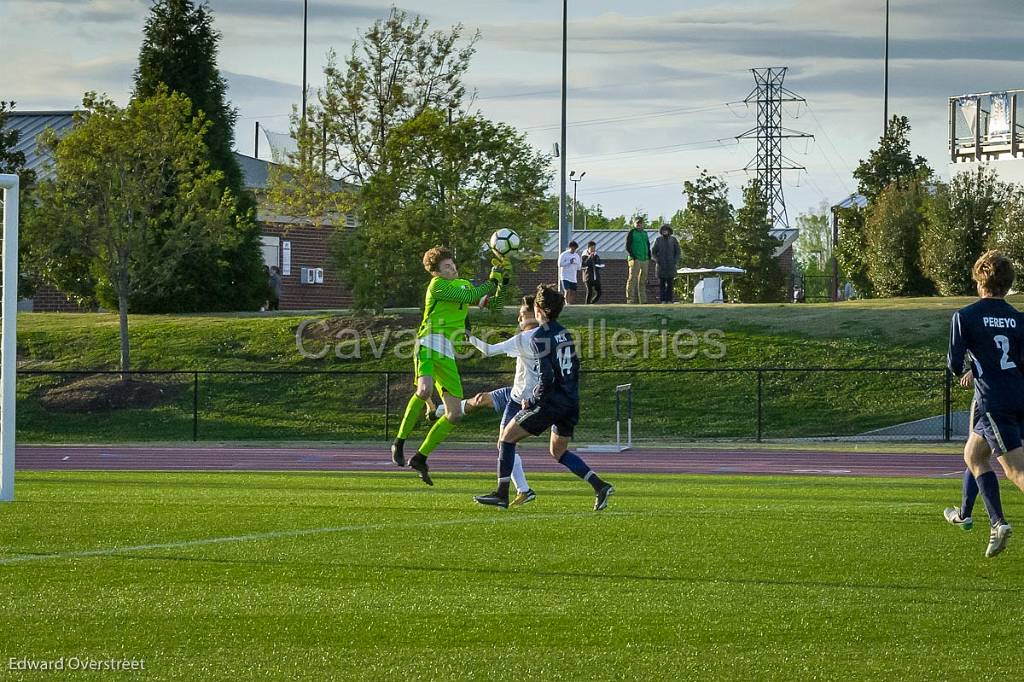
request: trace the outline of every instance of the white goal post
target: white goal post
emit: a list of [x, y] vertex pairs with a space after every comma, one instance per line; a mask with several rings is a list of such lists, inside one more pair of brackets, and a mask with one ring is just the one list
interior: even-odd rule
[[0, 187], [3, 191], [2, 271], [2, 294], [0, 330], [0, 501], [12, 501], [14, 497], [15, 445], [16, 365], [16, 327], [18, 292], [18, 253], [19, 179], [18, 175], [0, 174]]

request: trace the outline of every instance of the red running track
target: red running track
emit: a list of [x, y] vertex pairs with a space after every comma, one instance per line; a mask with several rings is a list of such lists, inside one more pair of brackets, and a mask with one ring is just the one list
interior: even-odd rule
[[[121, 470], [356, 471], [394, 471], [387, 445], [376, 446], [347, 446], [316, 448], [89, 446], [18, 446], [15, 466], [20, 470]], [[907, 477], [958, 477], [963, 471], [962, 458], [951, 454], [896, 454], [861, 452], [832, 452], [797, 450], [727, 450], [703, 448], [651, 449], [639, 448], [620, 453], [581, 453], [595, 469], [602, 472], [651, 473], [800, 475]], [[433, 472], [494, 472], [495, 452], [492, 447], [467, 448], [460, 446], [456, 449], [439, 450], [429, 459]], [[524, 465], [528, 471], [564, 471], [541, 448], [533, 447], [522, 450]]]

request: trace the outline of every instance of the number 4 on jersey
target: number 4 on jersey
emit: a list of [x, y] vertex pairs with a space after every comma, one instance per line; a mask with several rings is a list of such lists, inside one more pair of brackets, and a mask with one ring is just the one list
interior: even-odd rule
[[560, 367], [563, 373], [563, 376], [569, 376], [572, 372], [572, 350], [570, 346], [563, 346], [557, 350], [557, 355]]

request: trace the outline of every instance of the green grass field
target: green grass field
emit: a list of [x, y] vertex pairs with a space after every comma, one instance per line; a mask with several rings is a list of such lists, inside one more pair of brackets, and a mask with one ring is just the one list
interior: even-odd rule
[[[0, 507], [0, 647], [3, 658], [117, 657], [142, 658], [150, 679], [406, 679], [1019, 680], [1024, 658], [1016, 638], [1024, 626], [1024, 538], [995, 560], [984, 560], [985, 524], [966, 534], [943, 523], [940, 510], [959, 494], [955, 480], [620, 475], [610, 510], [595, 515], [588, 488], [568, 475], [534, 475], [539, 501], [506, 513], [474, 506], [469, 495], [490, 489], [490, 476], [450, 474], [430, 490], [400, 475], [337, 473], [20, 473], [17, 502]], [[1023, 497], [1006, 487], [1004, 495], [1010, 519], [1024, 516]]]
[[[654, 306], [574, 306], [565, 313], [564, 323], [576, 332], [585, 370], [580, 438], [598, 441], [613, 437], [614, 385], [634, 383], [637, 436], [649, 442], [678, 442], [703, 439], [750, 440], [757, 434], [757, 375], [741, 370], [757, 367], [936, 367], [943, 367], [950, 314], [969, 299], [931, 298], [800, 305]], [[343, 358], [304, 359], [296, 349], [295, 330], [303, 320], [331, 318], [334, 314], [132, 316], [130, 324], [136, 370], [309, 370], [393, 372], [387, 391], [383, 376], [200, 375], [197, 396], [191, 374], [158, 379], [169, 398], [153, 407], [80, 411], [55, 409], [50, 394], [72, 378], [23, 375], [19, 381], [19, 441], [24, 442], [124, 442], [192, 440], [194, 399], [199, 406], [199, 441], [384, 441], [385, 396], [389, 394], [391, 436], [411, 390], [411, 363], [388, 352], [376, 359], [370, 346], [383, 343], [385, 334], [414, 328], [418, 320], [415, 310], [399, 310], [380, 318], [345, 318], [345, 323], [369, 331], [353, 358], [354, 345], [342, 346]], [[938, 371], [921, 373], [891, 372], [839, 373], [770, 372], [762, 374], [763, 436], [768, 439], [850, 435], [943, 413], [943, 375]], [[117, 361], [117, 318], [112, 314], [19, 314], [19, 360], [22, 370], [115, 369]], [[686, 329], [699, 334], [722, 329], [725, 355], [718, 359], [662, 357], [655, 340], [650, 357], [612, 357], [611, 337], [646, 330], [673, 332]], [[506, 381], [513, 368], [512, 359], [473, 357], [462, 363], [467, 391], [489, 390]], [[472, 313], [475, 333], [496, 335], [510, 330], [515, 313], [508, 308], [500, 319]], [[479, 442], [492, 436], [492, 420], [467, 421], [452, 438]], [[656, 374], [662, 369], [713, 369], [714, 374]], [[953, 391], [955, 409], [967, 409], [967, 391]], [[605, 329], [605, 354], [597, 341], [602, 323]], [[471, 376], [478, 371], [499, 371], [501, 376]]]

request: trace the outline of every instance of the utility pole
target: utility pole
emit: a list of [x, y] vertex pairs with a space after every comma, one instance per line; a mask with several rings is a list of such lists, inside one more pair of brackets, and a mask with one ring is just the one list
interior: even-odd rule
[[756, 171], [761, 191], [768, 209], [768, 215], [772, 228], [789, 228], [789, 223], [783, 193], [782, 170], [806, 170], [783, 155], [781, 140], [795, 138], [813, 138], [813, 135], [783, 127], [782, 106], [784, 102], [807, 102], [804, 98], [783, 87], [783, 83], [788, 67], [751, 68], [755, 81], [755, 87], [744, 101], [748, 104], [757, 103], [757, 126], [736, 137], [737, 140], [756, 139], [757, 149], [755, 156], [743, 170]]
[[579, 176], [576, 176], [576, 171], [570, 171], [569, 178], [574, 186], [573, 198], [572, 221], [572, 231], [575, 232], [575, 226], [577, 203], [577, 192], [578, 184], [586, 174], [586, 171], [582, 172]]
[[567, 184], [566, 176], [567, 164], [566, 131], [567, 125], [566, 121], [567, 83], [567, 32], [568, 0], [563, 0], [562, 64], [561, 102], [560, 172], [559, 217], [559, 254], [567, 250], [570, 237], [566, 208], [567, 192], [566, 194]]
[[889, 19], [890, 15], [889, 8], [889, 0], [886, 0], [885, 15], [885, 38], [884, 61], [884, 93], [883, 116], [883, 137], [887, 136], [888, 124], [889, 74]]
[[308, 15], [308, 0], [303, 0], [303, 42], [302, 65], [302, 90], [301, 119], [304, 125], [306, 119], [307, 97], [307, 37]]

